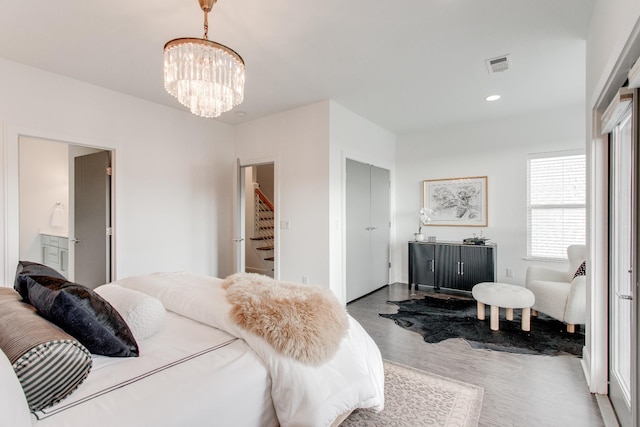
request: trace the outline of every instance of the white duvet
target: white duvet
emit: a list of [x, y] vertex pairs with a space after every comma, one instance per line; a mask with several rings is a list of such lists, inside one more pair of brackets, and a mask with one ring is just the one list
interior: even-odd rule
[[226, 291], [221, 287], [222, 279], [198, 276], [186, 273], [156, 273], [146, 276], [131, 277], [114, 282], [122, 286], [143, 292], [161, 300], [166, 309], [222, 330], [245, 341], [265, 363], [272, 379], [272, 397], [278, 418], [281, 426], [329, 426], [340, 416], [357, 408], [369, 408], [382, 411], [384, 403], [384, 371], [379, 349], [357, 321], [349, 316], [349, 331], [334, 357], [321, 366], [313, 367], [279, 354], [262, 338], [239, 327], [228, 317], [231, 307], [226, 298]]

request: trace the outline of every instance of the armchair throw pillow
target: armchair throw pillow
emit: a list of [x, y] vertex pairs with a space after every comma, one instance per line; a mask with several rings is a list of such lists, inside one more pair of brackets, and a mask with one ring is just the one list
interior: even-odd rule
[[574, 279], [579, 276], [585, 276], [586, 274], [586, 261], [583, 261], [575, 273], [573, 277]]

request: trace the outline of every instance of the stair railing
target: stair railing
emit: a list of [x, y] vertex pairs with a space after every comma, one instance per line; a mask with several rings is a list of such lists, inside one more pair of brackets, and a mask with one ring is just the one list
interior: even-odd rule
[[257, 188], [255, 190], [255, 198], [254, 207], [255, 211], [254, 216], [254, 235], [258, 240], [262, 240], [262, 247], [272, 249], [274, 248], [274, 234], [275, 222], [274, 214], [275, 210], [273, 205], [263, 193]]

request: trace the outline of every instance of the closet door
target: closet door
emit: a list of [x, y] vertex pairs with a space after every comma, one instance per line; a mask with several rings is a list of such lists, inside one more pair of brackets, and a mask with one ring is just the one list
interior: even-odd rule
[[367, 293], [369, 278], [369, 260], [370, 232], [368, 228], [370, 221], [370, 166], [347, 158], [346, 163], [346, 237], [347, 241], [346, 260], [346, 289], [347, 303]]
[[347, 159], [346, 164], [346, 297], [348, 302], [372, 292], [388, 283], [389, 259], [389, 171], [359, 162]]
[[389, 280], [389, 245], [390, 223], [390, 180], [389, 171], [380, 167], [370, 166], [370, 173], [370, 257], [371, 281], [366, 292], [368, 293], [388, 284]]

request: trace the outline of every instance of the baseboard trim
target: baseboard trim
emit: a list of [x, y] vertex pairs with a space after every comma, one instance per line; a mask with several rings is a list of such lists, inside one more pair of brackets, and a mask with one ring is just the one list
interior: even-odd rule
[[590, 354], [586, 346], [584, 346], [583, 349], [583, 356], [581, 362], [581, 364], [586, 381], [588, 386], [590, 387], [591, 385], [591, 380], [590, 369], [591, 363]]
[[[616, 415], [611, 403], [607, 395], [594, 393], [605, 427], [619, 427]], [[590, 379], [590, 354], [586, 346], [583, 349], [583, 357], [581, 361], [581, 365], [588, 385], [589, 387], [591, 382]]]
[[386, 284], [366, 294], [347, 302], [347, 304], [349, 304], [372, 294], [386, 287], [390, 286], [390, 284]]
[[615, 412], [609, 399], [607, 395], [595, 394], [596, 400], [598, 404], [605, 427], [620, 427], [616, 417]]

